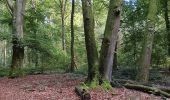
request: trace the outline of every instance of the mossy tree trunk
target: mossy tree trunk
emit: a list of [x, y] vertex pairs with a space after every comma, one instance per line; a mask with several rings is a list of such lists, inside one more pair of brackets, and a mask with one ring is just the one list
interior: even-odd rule
[[75, 0], [72, 0], [72, 5], [71, 18], [71, 62], [70, 71], [73, 72], [74, 71], [76, 66], [75, 62], [74, 51], [74, 18], [75, 4]]
[[82, 0], [82, 4], [83, 16], [84, 24], [85, 40], [87, 54], [88, 66], [88, 73], [87, 82], [91, 82], [96, 80], [98, 72], [98, 54], [95, 40], [94, 29], [94, 18], [92, 6], [92, 1], [90, 0]]
[[100, 55], [100, 74], [102, 79], [101, 79], [102, 81], [106, 80], [106, 81], [110, 82], [112, 77], [112, 71], [114, 55], [116, 45], [117, 37], [119, 31], [120, 23], [120, 16], [121, 6], [122, 0], [110, 0], [110, 2], [108, 14], [107, 20], [104, 33], [104, 37], [102, 43]]
[[166, 27], [167, 33], [168, 47], [168, 54], [170, 57], [170, 0], [166, 0], [164, 1], [164, 5], [165, 9], [164, 7], [165, 17]]
[[150, 0], [149, 5], [148, 13], [147, 18], [146, 26], [145, 30], [146, 28], [144, 35], [143, 46], [141, 55], [140, 59], [141, 58], [139, 62], [138, 72], [136, 78], [137, 81], [143, 83], [148, 82], [149, 74], [150, 62], [151, 62], [152, 46], [154, 37], [155, 29], [155, 25], [157, 17], [156, 18], [157, 10], [157, 6], [158, 0]]
[[[163, 6], [165, 7], [164, 10], [165, 19], [166, 25], [167, 36], [168, 44], [168, 55], [170, 58], [170, 0], [167, 0], [163, 1]], [[170, 64], [168, 65], [169, 67], [169, 71], [170, 69]]]

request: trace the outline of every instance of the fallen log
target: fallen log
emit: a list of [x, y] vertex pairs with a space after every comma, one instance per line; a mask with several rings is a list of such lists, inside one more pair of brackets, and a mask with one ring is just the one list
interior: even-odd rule
[[170, 93], [170, 87], [168, 86], [164, 86], [156, 85], [155, 87], [159, 89], [168, 93]]
[[159, 85], [155, 85], [150, 83], [141, 84], [137, 82], [131, 80], [117, 79], [113, 79], [115, 80], [111, 82], [112, 87], [122, 87], [120, 88], [124, 87], [129, 89], [133, 89], [135, 90], [144, 92], [152, 94], [166, 97], [170, 98], [170, 87], [163, 86]]
[[124, 88], [125, 87], [129, 89], [132, 89], [144, 92], [150, 93], [161, 96], [166, 96], [164, 97], [170, 98], [170, 94], [169, 93], [154, 87], [145, 86], [143, 85], [138, 85], [132, 84], [126, 83], [128, 84], [124, 84]]
[[75, 87], [75, 91], [77, 94], [77, 95], [81, 97], [81, 100], [91, 100], [91, 98], [90, 94], [87, 90], [80, 87]]

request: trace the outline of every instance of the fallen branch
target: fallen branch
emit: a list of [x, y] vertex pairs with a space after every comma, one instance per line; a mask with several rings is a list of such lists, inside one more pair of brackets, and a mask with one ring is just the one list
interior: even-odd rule
[[81, 97], [81, 100], [91, 100], [91, 98], [90, 94], [87, 90], [80, 87], [75, 87], [75, 91], [77, 94], [77, 95]]

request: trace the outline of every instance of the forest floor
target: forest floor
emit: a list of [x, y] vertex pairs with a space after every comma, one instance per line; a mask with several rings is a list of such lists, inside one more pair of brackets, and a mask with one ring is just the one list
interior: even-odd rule
[[[83, 77], [79, 75], [71, 74], [67, 73], [69, 74], [60, 74], [40, 75], [29, 75], [21, 78], [9, 79], [6, 77], [4, 77], [0, 78], [0, 100], [80, 100], [80, 99], [76, 94], [74, 90], [75, 88], [75, 86], [79, 85], [79, 83], [84, 81], [84, 77]], [[162, 100], [161, 97], [151, 95], [133, 90], [131, 90], [123, 88], [114, 88], [111, 91], [107, 92], [99, 88], [98, 89], [92, 90], [90, 90], [90, 92], [92, 100]]]

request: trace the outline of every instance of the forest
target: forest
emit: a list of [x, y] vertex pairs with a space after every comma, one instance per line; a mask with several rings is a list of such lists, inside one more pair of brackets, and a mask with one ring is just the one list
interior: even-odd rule
[[0, 0], [0, 100], [170, 100], [170, 17], [170, 0]]

